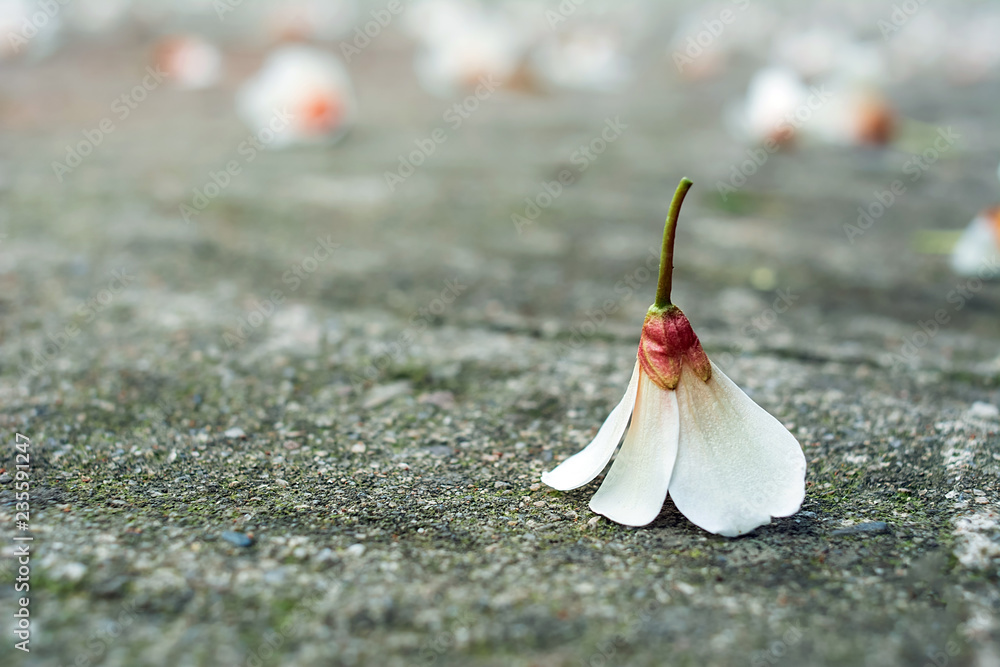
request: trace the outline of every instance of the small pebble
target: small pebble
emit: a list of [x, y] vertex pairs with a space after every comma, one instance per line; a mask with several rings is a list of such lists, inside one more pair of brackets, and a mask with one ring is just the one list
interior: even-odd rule
[[8, 473], [0, 474], [0, 484], [8, 484], [13, 481], [13, 477]]
[[1000, 418], [1000, 408], [992, 404], [983, 402], [974, 402], [970, 407], [966, 414], [969, 418], [995, 420]]
[[248, 547], [252, 545], [254, 540], [250, 537], [243, 533], [231, 531], [225, 531], [221, 534], [221, 538], [239, 547]]
[[366, 446], [363, 442], [358, 442], [350, 447], [350, 451], [354, 453], [364, 453], [366, 450]]
[[244, 430], [238, 427], [235, 427], [228, 429], [224, 432], [224, 437], [233, 439], [245, 437], [245, 433]]
[[355, 543], [346, 548], [346, 553], [348, 556], [359, 557], [365, 553], [366, 549], [365, 545], [359, 543]]
[[412, 392], [411, 384], [407, 381], [401, 381], [383, 385], [379, 385], [370, 390], [362, 405], [367, 409], [372, 409], [380, 406], [400, 396], [406, 395]]
[[443, 409], [451, 409], [455, 404], [455, 399], [453, 393], [449, 391], [437, 391], [435, 392], [424, 393], [417, 397], [418, 403], [431, 404]]
[[886, 522], [879, 521], [875, 522], [869, 522], [858, 524], [833, 531], [831, 535], [873, 534], [880, 534], [889, 533], [889, 527]]
[[58, 580], [67, 580], [73, 582], [78, 582], [84, 577], [87, 571], [86, 566], [78, 562], [68, 562], [54, 567], [51, 573], [52, 578]]

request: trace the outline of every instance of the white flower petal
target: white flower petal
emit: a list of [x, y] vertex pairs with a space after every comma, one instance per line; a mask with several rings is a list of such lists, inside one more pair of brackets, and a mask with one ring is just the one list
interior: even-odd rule
[[991, 219], [990, 212], [985, 212], [976, 217], [965, 230], [952, 250], [951, 259], [951, 265], [953, 270], [960, 275], [970, 277], [978, 275], [982, 277], [992, 277], [1000, 254], [1000, 226]]
[[624, 443], [607, 476], [590, 503], [590, 509], [620, 524], [640, 527], [652, 522], [659, 513], [665, 500], [678, 447], [679, 421], [676, 392], [660, 388], [643, 371], [640, 375], [638, 392], [633, 419]]
[[681, 425], [677, 458], [669, 488], [671, 497], [679, 510], [691, 521], [707, 531], [726, 536], [741, 535], [770, 522], [771, 516], [789, 516], [799, 510], [804, 497], [805, 457], [798, 442], [780, 422], [755, 403], [713, 363], [712, 376], [706, 384], [685, 366], [677, 392]]
[[620, 402], [611, 412], [593, 440], [584, 449], [567, 459], [553, 470], [542, 474], [541, 481], [549, 486], [562, 491], [571, 490], [589, 483], [604, 469], [621, 440], [633, 411], [639, 379], [639, 365], [637, 361], [624, 396]]

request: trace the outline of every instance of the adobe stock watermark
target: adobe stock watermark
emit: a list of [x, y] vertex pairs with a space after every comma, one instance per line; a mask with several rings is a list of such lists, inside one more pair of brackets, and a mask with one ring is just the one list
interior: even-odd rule
[[893, 5], [892, 10], [888, 18], [882, 18], [877, 21], [876, 24], [884, 39], [887, 40], [904, 26], [918, 13], [922, 6], [926, 4], [928, 0], [907, 0]]
[[954, 638], [948, 640], [945, 645], [939, 649], [937, 647], [927, 648], [926, 655], [929, 661], [925, 663], [925, 667], [948, 667], [953, 664], [951, 660], [956, 658], [961, 654], [962, 648], [960, 641], [960, 636], [956, 634]]
[[[898, 352], [889, 354], [887, 360], [895, 370], [899, 371], [913, 368], [920, 349], [925, 348], [951, 319], [951, 315], [947, 309], [942, 308], [935, 311], [933, 317], [917, 322], [917, 329], [909, 337], [905, 336]], [[984, 262], [977, 272], [977, 276], [958, 283], [946, 296], [947, 303], [951, 304], [951, 311], [956, 312], [960, 311], [982, 290], [985, 281], [1000, 271], [1000, 256], [996, 256]]]
[[354, 375], [351, 380], [356, 391], [361, 391], [367, 383], [373, 381], [407, 350], [414, 343], [417, 336], [428, 328], [435, 317], [442, 315], [467, 289], [459, 277], [444, 281], [444, 287], [436, 298], [431, 301], [426, 307], [418, 309], [410, 318], [406, 329], [367, 365], [363, 373]]
[[9, 31], [7, 39], [13, 53], [19, 54], [21, 49], [32, 39], [47, 27], [56, 17], [64, 6], [68, 5], [72, 0], [39, 0], [35, 3], [39, 9], [23, 19], [18, 31]]
[[265, 127], [250, 135], [237, 146], [237, 153], [241, 159], [233, 159], [228, 161], [225, 166], [217, 171], [210, 171], [209, 176], [203, 185], [195, 187], [189, 203], [182, 202], [179, 206], [179, 213], [188, 224], [209, 206], [212, 200], [218, 197], [232, 182], [235, 177], [242, 173], [243, 167], [253, 161], [261, 150], [274, 141], [278, 134], [286, 129], [295, 116], [283, 108], [273, 110], [274, 114]]
[[614, 285], [614, 292], [619, 295], [617, 299], [607, 299], [599, 306], [585, 311], [586, 321], [570, 327], [568, 341], [558, 343], [564, 353], [572, 349], [579, 349], [590, 339], [596, 336], [608, 321], [608, 317], [621, 309], [623, 305], [632, 299], [637, 291], [652, 279], [658, 279], [659, 272], [660, 248], [650, 248], [643, 264], [626, 274]]
[[[16, 494], [13, 502], [15, 513], [13, 526], [19, 534], [12, 537], [14, 552], [11, 565], [15, 570], [16, 577], [12, 576], [15, 593], [29, 594], [31, 585], [31, 561], [33, 536], [30, 532], [31, 494], [30, 490], [32, 483], [31, 446], [30, 437], [15, 432], [14, 455], [16, 471], [14, 477]], [[22, 641], [14, 643], [14, 648], [30, 654], [31, 629], [31, 595], [17, 598], [17, 611], [13, 612], [14, 624], [13, 634]]]
[[[855, 224], [845, 223], [843, 227], [848, 240], [853, 244], [856, 238], [861, 236], [875, 224], [885, 213], [907, 190], [907, 186], [902, 179], [896, 179], [885, 189], [875, 190], [872, 202], [858, 207], [858, 217]], [[903, 165], [902, 172], [908, 176], [911, 183], [918, 181], [935, 163], [957, 143], [961, 136], [950, 126], [946, 128], [939, 128], [934, 143], [919, 155], [912, 156]]]
[[[46, 368], [74, 338], [82, 332], [81, 325], [74, 321], [67, 324], [59, 331], [48, 333], [41, 348], [34, 350], [29, 363], [20, 363], [19, 368], [22, 380], [30, 376], [36, 376]], [[123, 291], [135, 278], [124, 269], [111, 271], [111, 279], [106, 286], [89, 299], [77, 307], [76, 314], [82, 324], [90, 323], [103, 311], [110, 306], [115, 297]]]
[[[64, 162], [52, 161], [51, 166], [58, 181], [63, 183], [63, 177], [80, 166], [85, 158], [92, 154], [97, 147], [101, 145], [105, 137], [117, 129], [115, 118], [108, 116], [99, 121], [94, 128], [82, 131], [83, 139], [75, 144], [66, 146], [66, 156]], [[166, 73], [157, 66], [147, 66], [146, 74], [138, 84], [112, 101], [110, 109], [119, 122], [124, 122], [138, 106], [148, 98], [150, 93], [156, 89], [166, 79]]]
[[622, 122], [619, 116], [605, 119], [605, 125], [599, 135], [586, 144], [580, 145], [570, 156], [570, 162], [576, 166], [576, 170], [564, 169], [557, 174], [556, 180], [542, 182], [542, 191], [532, 197], [524, 198], [525, 206], [521, 212], [512, 214], [511, 220], [518, 235], [522, 235], [524, 227], [532, 224], [545, 209], [549, 208], [562, 193], [565, 187], [575, 182], [578, 177], [586, 171], [595, 160], [606, 151], [611, 144], [618, 140], [628, 125]]
[[[398, 167], [393, 171], [384, 171], [384, 179], [390, 192], [395, 192], [396, 188], [403, 183], [434, 154], [439, 146], [447, 141], [448, 135], [446, 129], [438, 126], [425, 138], [414, 140], [415, 149], [407, 153], [403, 153], [398, 156]], [[501, 86], [502, 82], [490, 74], [479, 77], [477, 86], [472, 93], [450, 107], [444, 112], [442, 118], [450, 127], [452, 131], [458, 130], [465, 121]]]
[[[801, 296], [793, 293], [792, 289], [786, 287], [776, 290], [774, 299], [770, 307], [763, 310], [740, 329], [741, 335], [751, 341], [755, 340], [770, 330], [775, 324], [780, 316], [792, 308]], [[728, 351], [712, 355], [716, 365], [723, 369], [729, 367], [746, 348], [746, 344], [741, 342]]]
[[925, 652], [928, 662], [924, 663], [923, 667], [950, 667], [959, 663], [955, 662], [967, 647], [968, 642], [968, 638], [956, 631], [946, 638], [942, 646], [934, 644], [929, 645]]
[[226, 18], [226, 15], [234, 11], [243, 4], [244, 0], [213, 0], [213, 6], [220, 21], [224, 22]]
[[340, 246], [329, 235], [325, 238], [318, 237], [310, 253], [299, 262], [294, 264], [282, 274], [282, 283], [288, 286], [287, 293], [281, 288], [274, 289], [262, 300], [256, 300], [250, 312], [239, 319], [235, 327], [223, 333], [223, 340], [230, 349], [242, 345], [252, 333], [272, 317], [280, 305], [285, 302], [289, 294], [293, 293], [313, 274], [317, 271], [320, 265], [328, 260]]
[[347, 41], [341, 40], [340, 45], [341, 52], [347, 64], [351, 63], [353, 57], [359, 54], [372, 43], [393, 20], [396, 16], [402, 13], [405, 8], [401, 0], [390, 0], [383, 9], [371, 10], [372, 19], [360, 26], [355, 26], [353, 39]]
[[804, 103], [788, 114], [775, 126], [775, 130], [762, 147], [745, 149], [747, 158], [731, 167], [728, 181], [717, 180], [716, 188], [725, 203], [731, 194], [737, 192], [768, 160], [770, 156], [779, 150], [780, 144], [774, 137], [794, 132], [810, 121], [816, 111], [822, 108], [835, 95], [824, 86], [811, 86], [809, 95]]
[[556, 30], [560, 23], [564, 22], [574, 14], [580, 6], [584, 4], [588, 0], [561, 0], [558, 4], [555, 9], [547, 9], [544, 15], [550, 31]]
[[752, 654], [750, 663], [752, 667], [771, 667], [778, 664], [787, 654], [788, 650], [800, 642], [802, 638], [803, 634], [799, 626], [793, 625], [782, 635], [781, 639], [771, 642], [768, 646], [766, 650], [757, 651]]
[[448, 653], [456, 647], [463, 636], [468, 636], [469, 632], [469, 628], [465, 626], [461, 626], [456, 629], [438, 632], [433, 638], [426, 642], [420, 650], [420, 659], [419, 664], [426, 666], [432, 665], [439, 659]]
[[[700, 31], [687, 37], [687, 46], [683, 51], [675, 50], [672, 55], [673, 61], [679, 73], [683, 73], [685, 67], [691, 65], [710, 48], [725, 31], [727, 26], [735, 22], [737, 16], [733, 9], [726, 8], [721, 11], [716, 18], [703, 20]], [[744, 11], [750, 6], [750, 0], [731, 0], [738, 11]]]

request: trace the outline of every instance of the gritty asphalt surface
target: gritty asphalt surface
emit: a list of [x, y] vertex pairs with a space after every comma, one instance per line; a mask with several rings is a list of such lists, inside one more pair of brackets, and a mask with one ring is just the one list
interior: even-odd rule
[[[943, 257], [916, 253], [912, 237], [920, 229], [958, 229], [997, 197], [996, 85], [956, 88], [932, 79], [889, 92], [905, 115], [935, 127], [953, 126], [964, 140], [918, 179], [864, 235], [850, 243], [843, 228], [910, 159], [906, 152], [809, 146], [774, 155], [725, 203], [714, 186], [747, 156], [723, 131], [719, 110], [743, 91], [745, 71], [701, 84], [676, 82], [665, 54], [623, 96], [541, 95], [498, 90], [455, 129], [442, 119], [451, 102], [426, 97], [412, 80], [406, 46], [388, 37], [353, 66], [364, 112], [358, 128], [337, 148], [262, 152], [188, 225], [177, 210], [230, 159], [247, 133], [232, 113], [232, 90], [263, 54], [236, 53], [222, 89], [194, 94], [159, 87], [60, 183], [51, 167], [143, 72], [145, 51], [129, 44], [73, 48], [45, 62], [4, 71], [0, 174], [0, 416], [4, 437], [0, 479], [0, 661], [5, 665], [971, 665], [1000, 666], [1000, 491], [999, 284], [971, 285], [951, 274]], [[706, 534], [667, 504], [655, 523], [639, 529], [612, 524], [586, 509], [599, 481], [565, 494], [539, 485], [539, 475], [586, 444], [624, 389], [655, 280], [646, 272], [675, 183], [684, 174], [696, 182], [678, 230], [675, 294], [713, 360], [800, 439], [809, 464], [803, 510], [736, 540]], [[14, 650], [15, 432], [31, 438], [31, 654]], [[392, 192], [383, 174], [439, 126], [448, 139]], [[574, 180], [520, 234], [511, 221], [565, 169]], [[621, 131], [583, 172], [572, 156], [610, 124]], [[949, 318], [932, 336], [913, 337], [942, 308]], [[907, 341], [920, 348], [897, 364]]]

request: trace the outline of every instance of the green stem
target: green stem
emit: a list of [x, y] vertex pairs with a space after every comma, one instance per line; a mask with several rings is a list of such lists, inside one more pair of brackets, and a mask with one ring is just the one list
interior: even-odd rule
[[681, 179], [673, 198], [665, 224], [660, 261], [659, 276], [654, 306], [658, 308], [662, 308], [671, 305], [671, 294], [674, 246], [676, 226], [681, 206], [688, 191], [693, 184], [687, 177]]

